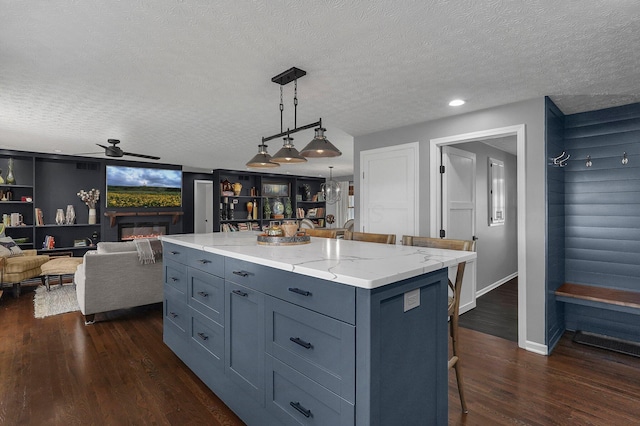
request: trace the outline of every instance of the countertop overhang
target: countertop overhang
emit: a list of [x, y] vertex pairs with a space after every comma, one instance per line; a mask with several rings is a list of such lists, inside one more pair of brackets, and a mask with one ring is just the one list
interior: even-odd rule
[[477, 253], [471, 252], [362, 242], [327, 238], [311, 237], [311, 243], [297, 246], [266, 246], [257, 244], [257, 232], [220, 233], [170, 235], [160, 236], [162, 241], [283, 270], [366, 289], [372, 289], [475, 259]]

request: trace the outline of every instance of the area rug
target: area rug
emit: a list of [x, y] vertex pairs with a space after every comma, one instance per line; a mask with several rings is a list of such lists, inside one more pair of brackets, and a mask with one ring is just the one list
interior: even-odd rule
[[34, 297], [34, 314], [35, 318], [42, 318], [69, 312], [78, 311], [80, 309], [77, 301], [75, 285], [72, 284], [60, 286], [51, 286], [51, 290], [47, 291], [45, 286], [40, 286], [36, 289]]

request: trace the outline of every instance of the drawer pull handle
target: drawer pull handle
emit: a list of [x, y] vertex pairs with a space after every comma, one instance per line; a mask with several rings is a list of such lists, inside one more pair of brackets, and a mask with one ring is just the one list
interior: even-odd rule
[[206, 259], [199, 259], [198, 261], [199, 263], [204, 265], [207, 264], [211, 263], [211, 261]]
[[181, 254], [179, 253], [181, 252], [174, 251], [170, 251], [170, 254], [175, 255]]
[[312, 344], [304, 341], [297, 337], [290, 337], [290, 341], [291, 341], [307, 349], [311, 349], [313, 346]]
[[204, 292], [205, 291], [201, 291], [196, 294], [200, 295], [200, 296], [205, 298], [208, 297], [208, 293]]
[[196, 334], [201, 338], [201, 339], [205, 341], [208, 340], [208, 336], [203, 333], [200, 332]]
[[311, 411], [306, 409], [305, 408], [301, 406], [299, 402], [295, 402], [291, 401], [290, 404], [291, 406], [306, 417], [308, 418], [311, 417]]
[[297, 288], [288, 288], [289, 291], [305, 296], [311, 296], [311, 292]]
[[171, 277], [171, 279], [174, 283], [175, 282], [179, 281], [179, 278], [173, 277]]
[[173, 318], [177, 318], [178, 316], [179, 315], [174, 312], [169, 312], [169, 315]]
[[240, 290], [233, 290], [232, 293], [243, 297], [247, 297], [248, 295], [249, 294]]
[[243, 271], [233, 271], [233, 274], [236, 275], [243, 277], [247, 277], [249, 274], [247, 272]]

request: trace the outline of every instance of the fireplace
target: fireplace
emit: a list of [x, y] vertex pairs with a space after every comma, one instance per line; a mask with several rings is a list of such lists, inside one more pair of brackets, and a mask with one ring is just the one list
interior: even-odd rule
[[118, 241], [130, 241], [141, 238], [156, 238], [159, 236], [168, 234], [170, 222], [141, 222], [137, 223], [118, 223]]

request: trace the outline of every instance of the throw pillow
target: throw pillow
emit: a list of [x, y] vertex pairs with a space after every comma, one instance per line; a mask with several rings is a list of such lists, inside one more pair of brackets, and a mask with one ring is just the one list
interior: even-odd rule
[[5, 237], [0, 237], [0, 256], [5, 257], [18, 256], [23, 255], [21, 248], [15, 243], [11, 237]]

